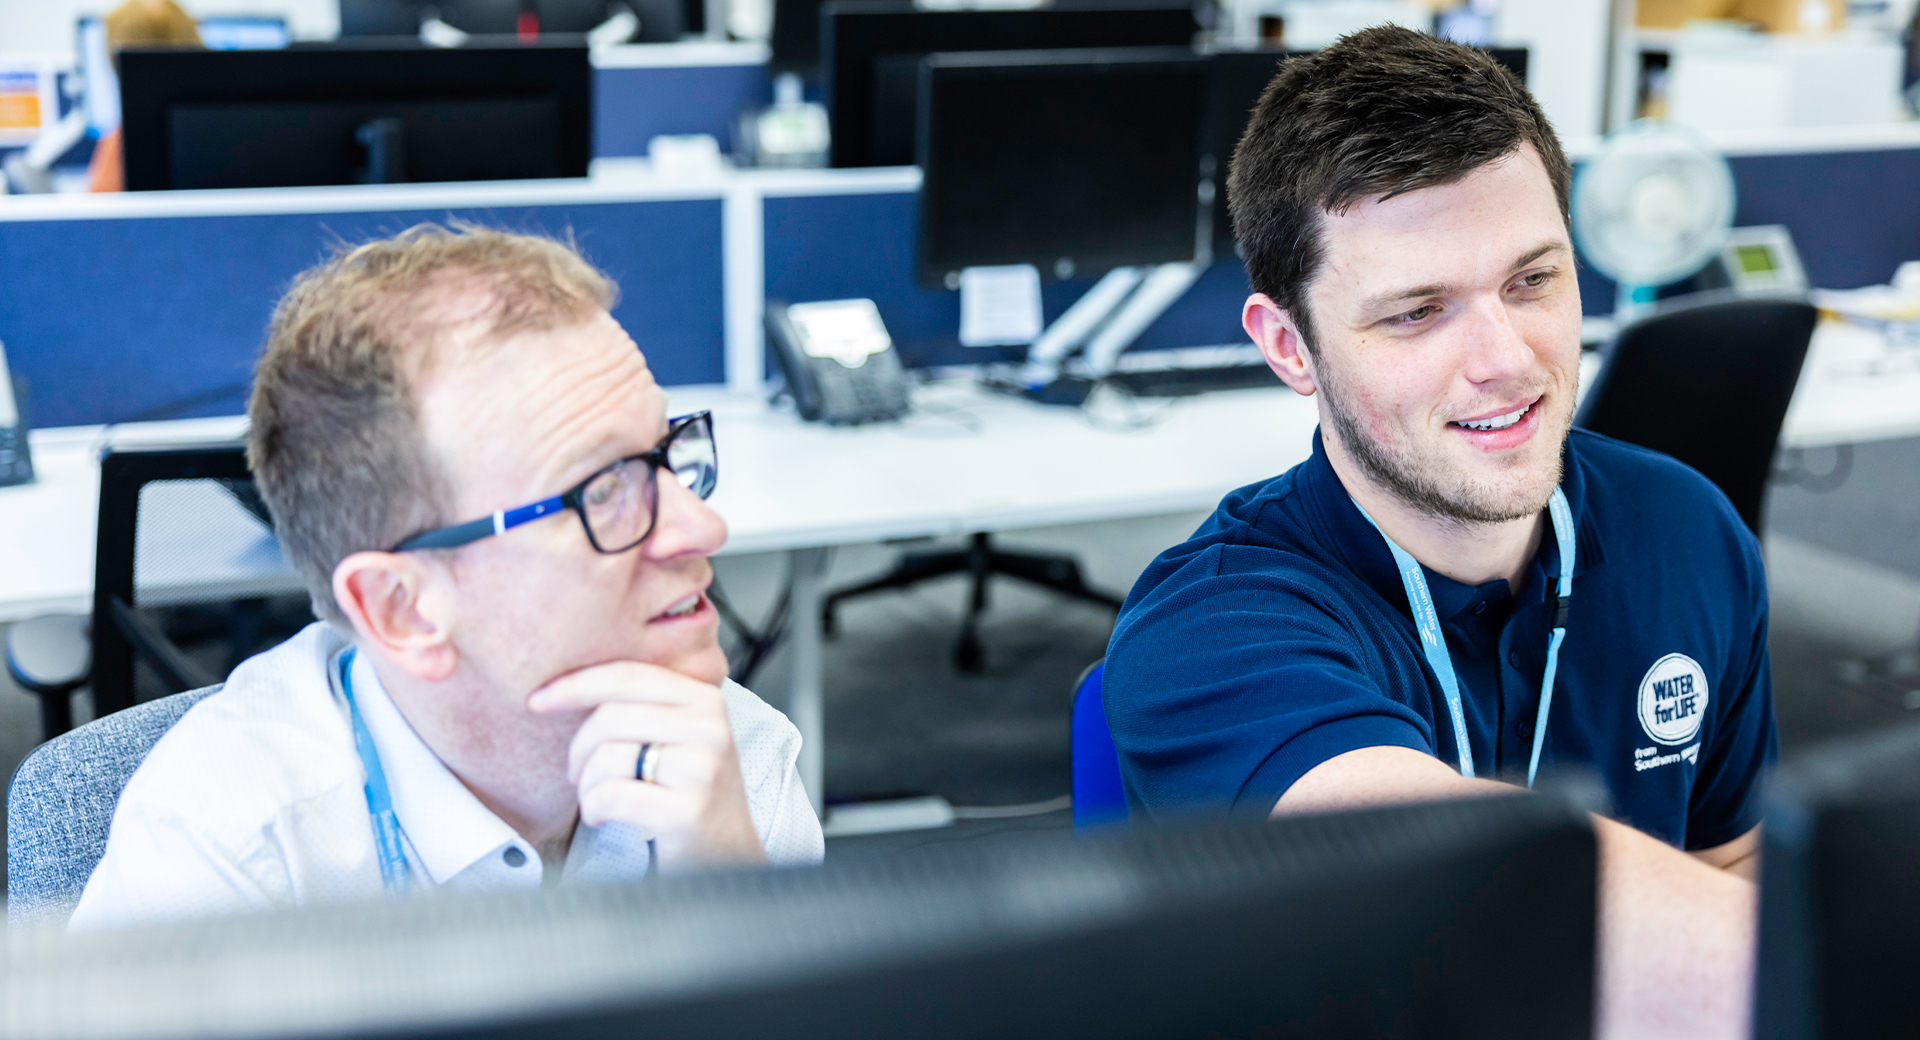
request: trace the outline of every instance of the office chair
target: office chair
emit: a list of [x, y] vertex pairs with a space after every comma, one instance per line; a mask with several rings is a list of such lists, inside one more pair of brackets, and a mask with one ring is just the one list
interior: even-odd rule
[[[7, 633], [6, 660], [14, 680], [41, 699], [44, 741], [71, 729], [71, 693], [90, 682], [96, 718], [123, 710], [135, 704], [135, 661], [143, 661], [167, 694], [213, 685], [219, 677], [179, 645], [222, 638], [228, 643], [225, 671], [267, 643], [278, 642], [311, 620], [304, 607], [285, 617], [269, 608], [264, 594], [299, 589], [280, 557], [267, 510], [253, 486], [241, 444], [111, 448], [101, 460], [93, 605], [91, 616], [46, 616], [15, 624]], [[169, 607], [169, 616], [160, 621], [148, 607]]]
[[988, 583], [992, 575], [1012, 576], [1072, 598], [1104, 606], [1117, 612], [1122, 606], [1121, 598], [1086, 586], [1076, 559], [1067, 555], [1011, 552], [995, 549], [987, 532], [974, 533], [967, 549], [906, 554], [890, 573], [871, 581], [838, 590], [826, 596], [822, 606], [822, 631], [830, 638], [837, 630], [835, 612], [841, 601], [887, 590], [908, 588], [928, 580], [956, 573], [969, 573], [972, 580], [971, 599], [954, 652], [954, 664], [961, 673], [976, 674], [984, 670], [985, 660], [978, 633], [979, 617], [988, 607]]
[[1075, 828], [1084, 828], [1126, 823], [1129, 813], [1117, 753], [1104, 710], [1102, 692], [1104, 659], [1091, 664], [1074, 683], [1070, 730], [1072, 783], [1072, 809]]
[[221, 689], [217, 686], [167, 696], [99, 719], [47, 741], [28, 755], [14, 772], [7, 794], [7, 925], [63, 925], [103, 854], [118, 796], [154, 744], [196, 703]]
[[1670, 455], [1705, 475], [1726, 494], [1756, 538], [1761, 534], [1765, 493], [1784, 417], [1796, 387], [1817, 318], [1816, 308], [1802, 300], [1782, 298], [1738, 298], [1703, 294], [1704, 299], [1678, 301], [1620, 331], [1574, 421], [1577, 426]]

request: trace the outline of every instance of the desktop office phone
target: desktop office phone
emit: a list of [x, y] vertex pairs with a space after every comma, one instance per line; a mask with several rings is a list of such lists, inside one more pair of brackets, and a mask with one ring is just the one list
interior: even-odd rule
[[787, 305], [768, 302], [765, 321], [769, 341], [802, 419], [849, 425], [895, 418], [909, 410], [908, 383], [904, 368], [872, 300], [852, 299]]
[[0, 487], [29, 483], [34, 477], [28, 445], [28, 427], [21, 402], [23, 398], [22, 385], [12, 378], [6, 360], [4, 344], [0, 344]]

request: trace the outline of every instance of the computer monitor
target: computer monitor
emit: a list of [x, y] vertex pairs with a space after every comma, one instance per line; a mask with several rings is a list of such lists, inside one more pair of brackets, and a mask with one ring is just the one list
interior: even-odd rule
[[831, 164], [836, 167], [909, 165], [915, 156], [915, 98], [920, 59], [933, 52], [946, 52], [1190, 45], [1198, 28], [1191, 5], [1172, 6], [1164, 0], [1149, 0], [1154, 6], [1116, 2], [1094, 4], [1074, 2], [1026, 10], [918, 10], [913, 4], [894, 0], [836, 0], [823, 7], [819, 47], [825, 99], [831, 123]]
[[422, 0], [339, 0], [339, 33], [341, 37], [417, 37], [424, 13]]
[[1232, 155], [1265, 88], [1278, 73], [1285, 59], [1312, 52], [1270, 50], [1218, 51], [1208, 55], [1209, 81], [1203, 163], [1211, 170], [1216, 190], [1211, 212], [1213, 257], [1224, 260], [1238, 256], [1227, 200], [1227, 181]]
[[1280, 1036], [1304, 1040], [1585, 1038], [1592, 1032], [1596, 851], [1585, 813], [1545, 796], [1515, 796], [1263, 823], [1084, 835], [1055, 830], [991, 844], [941, 843], [894, 855], [836, 849], [822, 868], [730, 873], [481, 896], [454, 895], [75, 936], [15, 934], [0, 991], [19, 1035], [471, 1037], [793, 1040], [797, 1038], [1161, 1038]]
[[[448, 25], [474, 35], [510, 35], [519, 32], [522, 12], [533, 12], [540, 36], [585, 34], [605, 22], [614, 13], [612, 0], [439, 0], [340, 0], [340, 35], [345, 36], [416, 36], [422, 19], [429, 11]], [[655, 21], [670, 15], [675, 24], [670, 34], [659, 39], [678, 39], [686, 17], [678, 0], [665, 5], [672, 11], [654, 14]], [[646, 21], [653, 0], [624, 0]]]
[[921, 60], [918, 162], [922, 166], [918, 276], [923, 285], [955, 284], [963, 267], [1030, 263], [1054, 278], [1085, 278], [1116, 267], [1193, 260], [1200, 213], [1200, 151], [1208, 61], [1187, 47], [1090, 50], [938, 53]]
[[199, 20], [198, 29], [202, 44], [210, 50], [253, 50], [286, 48], [292, 40], [286, 20], [277, 16], [234, 16], [210, 16]]
[[1920, 1035], [1920, 987], [1914, 986], [1911, 967], [1920, 962], [1920, 783], [1920, 724], [1908, 723], [1894, 729], [1832, 743], [1788, 760], [1769, 785], [1769, 810], [1763, 831], [1760, 944], [1753, 1037], [1757, 1040], [1841, 1040]]
[[820, 74], [820, 49], [823, 0], [774, 0], [770, 47], [769, 71], [775, 74], [795, 73], [810, 81], [817, 81]]
[[591, 69], [585, 47], [535, 46], [436, 48], [403, 45], [251, 51], [125, 50], [120, 59], [126, 176], [128, 190], [329, 185], [361, 182], [478, 180], [585, 176], [591, 155]]

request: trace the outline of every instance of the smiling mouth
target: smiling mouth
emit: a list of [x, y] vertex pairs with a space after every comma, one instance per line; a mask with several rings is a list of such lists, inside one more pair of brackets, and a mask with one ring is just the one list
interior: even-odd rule
[[1465, 429], [1484, 432], [1508, 428], [1518, 423], [1538, 404], [1537, 400], [1511, 412], [1483, 419], [1464, 421], [1455, 421], [1449, 424]]
[[670, 607], [659, 616], [660, 619], [671, 619], [689, 616], [696, 612], [700, 607], [702, 599], [702, 593], [695, 593], [676, 603]]

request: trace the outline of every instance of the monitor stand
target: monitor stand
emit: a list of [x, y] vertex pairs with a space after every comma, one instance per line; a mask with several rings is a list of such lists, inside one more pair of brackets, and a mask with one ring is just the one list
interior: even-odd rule
[[[1107, 273], [1034, 341], [1019, 380], [1029, 395], [1047, 399], [1049, 387], [1064, 380], [1089, 384], [1111, 372], [1120, 354], [1187, 292], [1208, 266], [1206, 260], [1117, 268]], [[1067, 357], [1084, 344], [1085, 351], [1077, 372], [1067, 375], [1063, 370]]]

